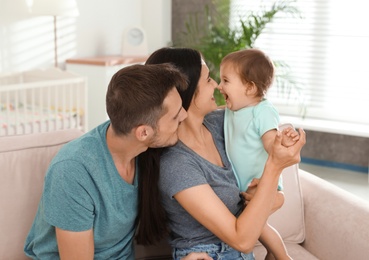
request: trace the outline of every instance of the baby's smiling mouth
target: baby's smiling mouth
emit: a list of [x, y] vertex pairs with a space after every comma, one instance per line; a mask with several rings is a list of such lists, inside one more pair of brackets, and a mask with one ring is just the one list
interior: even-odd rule
[[224, 98], [227, 102], [228, 98], [228, 95], [224, 93], [222, 93], [224, 97]]

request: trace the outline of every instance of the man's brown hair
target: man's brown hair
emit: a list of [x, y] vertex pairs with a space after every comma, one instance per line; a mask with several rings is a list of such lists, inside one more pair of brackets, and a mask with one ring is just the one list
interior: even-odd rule
[[174, 88], [183, 89], [187, 89], [187, 81], [186, 76], [170, 64], [159, 64], [155, 65], [133, 65], [123, 68], [114, 74], [109, 84], [106, 96], [106, 107], [108, 115], [111, 121], [111, 125], [117, 135], [126, 135], [134, 128], [141, 125], [149, 125], [155, 129], [159, 119], [166, 111], [163, 102], [169, 91]]

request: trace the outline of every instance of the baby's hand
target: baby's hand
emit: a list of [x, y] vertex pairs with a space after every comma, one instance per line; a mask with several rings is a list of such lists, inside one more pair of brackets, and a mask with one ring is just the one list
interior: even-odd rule
[[282, 134], [282, 145], [286, 147], [289, 147], [293, 145], [298, 141], [300, 137], [298, 133], [294, 128], [290, 127], [283, 129]]

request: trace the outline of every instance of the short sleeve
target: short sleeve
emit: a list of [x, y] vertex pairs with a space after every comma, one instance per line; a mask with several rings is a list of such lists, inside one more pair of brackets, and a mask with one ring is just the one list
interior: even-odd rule
[[179, 151], [173, 151], [166, 153], [164, 153], [161, 159], [160, 176], [160, 188], [163, 194], [169, 198], [173, 198], [173, 196], [179, 192], [187, 189], [192, 187], [208, 183], [199, 164], [194, 160], [191, 155], [182, 153]]
[[264, 135], [267, 131], [274, 129], [278, 130], [278, 127], [280, 119], [278, 111], [274, 108], [272, 104], [266, 101], [263, 102], [267, 102], [267, 103], [261, 106], [256, 109], [254, 117], [255, 117], [255, 124], [260, 136]]
[[42, 198], [43, 202], [45, 220], [50, 224], [64, 230], [77, 231], [82, 231], [92, 229], [94, 218], [94, 206], [91, 198], [89, 194], [89, 188], [93, 185], [88, 177], [88, 174], [85, 168], [79, 163], [73, 161], [66, 163], [64, 160], [63, 163], [57, 163], [51, 166], [45, 180], [45, 184], [44, 193]]

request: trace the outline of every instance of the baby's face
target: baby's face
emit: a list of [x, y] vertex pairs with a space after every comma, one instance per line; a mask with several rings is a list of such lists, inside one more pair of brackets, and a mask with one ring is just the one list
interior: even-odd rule
[[230, 64], [223, 64], [220, 68], [220, 83], [218, 88], [223, 95], [225, 99], [227, 107], [231, 110], [235, 111], [245, 107], [252, 106], [257, 104], [256, 100], [261, 100], [256, 98], [252, 91], [248, 91], [252, 86], [249, 84], [243, 82], [235, 67]]

